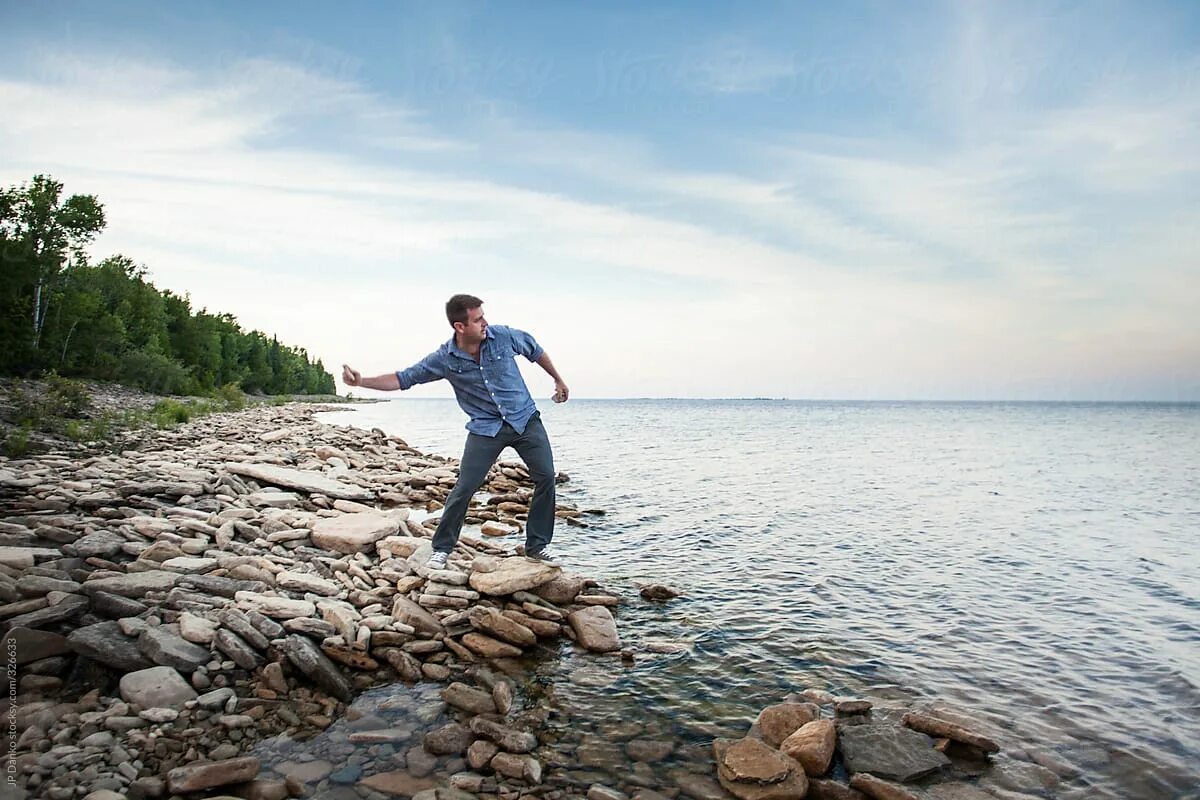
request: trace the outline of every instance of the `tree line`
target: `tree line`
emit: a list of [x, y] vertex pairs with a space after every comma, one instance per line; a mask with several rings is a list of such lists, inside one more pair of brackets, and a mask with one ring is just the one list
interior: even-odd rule
[[0, 190], [0, 369], [0, 374], [28, 376], [47, 373], [114, 381], [162, 394], [203, 394], [232, 383], [247, 392], [274, 394], [335, 394], [335, 382], [320, 360], [311, 363], [305, 350], [288, 346], [258, 331], [244, 332], [232, 315], [193, 310], [189, 298], [155, 288], [146, 278], [145, 270], [121, 254], [91, 264], [84, 249], [105, 228], [104, 207], [94, 195], [63, 196], [63, 184], [39, 174], [28, 183]]

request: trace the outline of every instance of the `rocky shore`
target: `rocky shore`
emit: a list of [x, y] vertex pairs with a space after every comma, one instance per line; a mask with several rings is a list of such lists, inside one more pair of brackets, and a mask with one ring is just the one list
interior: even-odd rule
[[[899, 783], [925, 780], [914, 795], [972, 799], [980, 790], [965, 784], [996, 749], [995, 743], [945, 719], [920, 714], [875, 721], [869, 704], [810, 691], [765, 710], [744, 738], [688, 745], [630, 720], [591, 736], [556, 729], [525, 668], [529, 658], [552, 658], [564, 644], [626, 663], [637, 655], [622, 642], [613, 612], [622, 600], [590, 580], [514, 553], [532, 487], [519, 461], [496, 465], [468, 518], [481, 535], [464, 535], [446, 570], [426, 570], [434, 515], [456, 478], [456, 462], [420, 453], [382, 432], [335, 428], [313, 420], [317, 405], [256, 407], [155, 433], [142, 449], [83, 457], [52, 455], [0, 463], [0, 624], [11, 683], [6, 702], [6, 789], [16, 796], [102, 800], [230, 795], [256, 800], [303, 796], [449, 800], [583, 797], [598, 800], [689, 798], [909, 797]], [[588, 512], [560, 505], [562, 524], [584, 524]], [[646, 586], [645, 603], [671, 599], [669, 587]], [[392, 691], [369, 708], [353, 705], [355, 698]], [[672, 652], [671, 643], [655, 643], [651, 651]]]

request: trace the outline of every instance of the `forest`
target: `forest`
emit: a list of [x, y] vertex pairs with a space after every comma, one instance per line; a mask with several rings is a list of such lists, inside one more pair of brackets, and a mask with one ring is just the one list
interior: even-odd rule
[[64, 195], [62, 183], [39, 174], [26, 183], [0, 190], [0, 375], [35, 377], [51, 374], [116, 382], [159, 394], [200, 395], [228, 386], [253, 394], [335, 394], [335, 382], [319, 359], [313, 363], [304, 349], [286, 345], [259, 331], [244, 331], [232, 315], [193, 309], [189, 297], [158, 289], [147, 279], [146, 269], [126, 255], [114, 255], [92, 264], [85, 249], [105, 229], [104, 207], [95, 195]]

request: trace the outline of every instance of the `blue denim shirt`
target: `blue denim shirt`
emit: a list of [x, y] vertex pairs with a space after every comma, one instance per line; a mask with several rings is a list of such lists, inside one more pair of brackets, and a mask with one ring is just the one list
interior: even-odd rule
[[450, 382], [460, 407], [471, 418], [466, 426], [470, 432], [490, 437], [496, 437], [505, 421], [521, 434], [537, 409], [515, 361], [515, 355], [520, 354], [533, 363], [545, 352], [529, 333], [501, 325], [489, 325], [485, 330], [485, 339], [481, 344], [478, 362], [456, 345], [454, 337], [412, 367], [396, 372], [402, 390], [444, 378]]

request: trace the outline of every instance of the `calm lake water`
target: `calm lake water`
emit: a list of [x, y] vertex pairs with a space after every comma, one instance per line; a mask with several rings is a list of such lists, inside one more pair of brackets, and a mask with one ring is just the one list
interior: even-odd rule
[[[1200, 405], [573, 400], [565, 405], [540, 403], [560, 469], [572, 477], [560, 490], [560, 502], [608, 510], [584, 529], [559, 525], [555, 541], [569, 566], [630, 598], [619, 614], [622, 634], [631, 645], [651, 638], [692, 640], [689, 653], [640, 659], [631, 667], [564, 649], [537, 669], [560, 726], [587, 725], [598, 735], [633, 716], [648, 720], [645, 729], [701, 746], [715, 735], [741, 736], [760, 708], [808, 686], [901, 707], [942, 704], [970, 716], [999, 738], [1005, 752], [979, 785], [1016, 788], [1049, 797], [1193, 797], [1200, 782]], [[453, 401], [404, 399], [323, 415], [328, 423], [382, 428], [426, 452], [460, 456], [466, 420]], [[670, 583], [687, 595], [663, 606], [637, 600], [638, 581]]]

